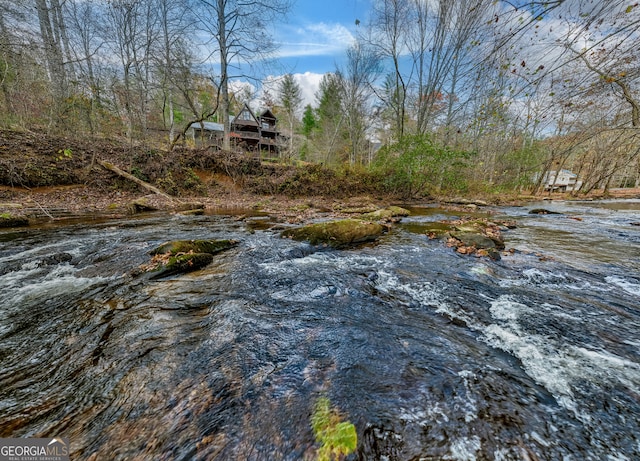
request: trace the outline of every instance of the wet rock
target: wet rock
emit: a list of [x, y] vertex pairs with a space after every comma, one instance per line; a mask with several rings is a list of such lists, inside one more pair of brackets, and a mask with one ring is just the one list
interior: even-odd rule
[[352, 219], [346, 219], [346, 220], [323, 222], [286, 230], [281, 233], [281, 237], [291, 238], [298, 241], [307, 241], [313, 245], [323, 244], [336, 248], [340, 248], [347, 247], [352, 245], [376, 240], [385, 231], [385, 227], [379, 224]]
[[134, 214], [139, 213], [155, 211], [158, 211], [160, 208], [154, 205], [150, 204], [146, 197], [142, 197], [131, 202], [128, 206], [129, 211]]
[[451, 232], [448, 233], [447, 245], [456, 249], [457, 252], [461, 254], [474, 255], [480, 257], [487, 256], [495, 260], [501, 259], [500, 250], [505, 248], [504, 240], [500, 231], [502, 225], [492, 222], [484, 220], [464, 221], [465, 220], [452, 223], [454, 226]]
[[38, 267], [55, 265], [60, 264], [64, 262], [68, 262], [72, 260], [73, 256], [68, 253], [64, 252], [45, 257], [38, 265]]
[[2, 213], [0, 216], [0, 228], [6, 228], [23, 227], [29, 225], [29, 220], [24, 217], [14, 216], [10, 214], [6, 213]]
[[390, 206], [390, 207], [382, 209], [367, 213], [362, 215], [362, 219], [374, 221], [383, 221], [385, 222], [394, 221], [394, 218], [399, 218], [411, 215], [409, 211], [403, 208], [396, 206]]
[[213, 255], [208, 253], [189, 253], [185, 254], [179, 254], [174, 256], [170, 256], [166, 261], [159, 264], [151, 271], [155, 273], [151, 277], [151, 279], [156, 279], [177, 274], [190, 272], [201, 269], [209, 264], [213, 261]]
[[545, 215], [552, 214], [560, 214], [560, 213], [548, 210], [548, 209], [541, 208], [537, 208], [529, 211], [529, 214]]
[[215, 254], [230, 248], [238, 244], [238, 242], [234, 240], [177, 240], [175, 241], [167, 242], [161, 245], [150, 252], [151, 255], [169, 254], [174, 255], [181, 253], [200, 253]]
[[464, 246], [469, 247], [474, 247], [477, 249], [487, 249], [496, 248], [495, 242], [490, 238], [486, 236], [479, 233], [465, 232], [452, 232], [451, 235], [454, 238], [460, 241]]
[[197, 210], [202, 210], [204, 213], [205, 206], [203, 203], [193, 202], [189, 202], [181, 203], [182, 202], [175, 204], [174, 207], [175, 211], [180, 212], [194, 212]]
[[220, 252], [236, 246], [238, 242], [234, 240], [182, 240], [176, 241], [168, 242], [158, 247], [150, 252], [153, 257], [150, 263], [144, 265], [140, 268], [142, 272], [152, 273], [150, 279], [156, 279], [177, 274], [190, 272], [201, 269], [211, 263], [214, 255]]
[[631, 226], [640, 226], [640, 222], [633, 222], [629, 224], [633, 225]]
[[195, 216], [204, 215], [204, 209], [193, 209], [189, 210], [179, 211], [179, 214], [186, 216]]
[[488, 202], [481, 200], [475, 200], [463, 198], [453, 198], [455, 199], [446, 200], [443, 202], [449, 204], [462, 205], [476, 207], [485, 207], [489, 205]]

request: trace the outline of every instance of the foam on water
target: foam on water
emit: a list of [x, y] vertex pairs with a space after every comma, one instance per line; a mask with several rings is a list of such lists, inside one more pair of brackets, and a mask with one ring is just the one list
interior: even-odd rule
[[558, 339], [526, 332], [517, 321], [522, 315], [536, 313], [535, 309], [505, 295], [500, 297], [491, 303], [490, 312], [496, 323], [488, 325], [484, 331], [484, 340], [492, 346], [511, 353], [521, 361], [526, 372], [537, 382], [545, 387], [557, 400], [559, 404], [575, 412], [579, 418], [589, 419], [577, 406], [574, 396], [575, 384], [583, 380], [612, 384], [621, 384], [637, 392], [640, 388], [640, 365], [605, 351], [599, 351], [568, 345]]
[[64, 263], [56, 266], [51, 270], [35, 280], [31, 278], [40, 270], [36, 268], [12, 272], [0, 278], [0, 291], [8, 294], [4, 300], [5, 305], [17, 305], [27, 303], [45, 302], [63, 294], [80, 293], [92, 286], [103, 283], [110, 279], [102, 277], [89, 278], [76, 276], [77, 269], [71, 265]]
[[376, 288], [380, 291], [389, 294], [394, 294], [403, 293], [409, 296], [412, 300], [416, 301], [425, 306], [438, 306], [442, 305], [444, 301], [444, 297], [441, 289], [433, 283], [425, 281], [421, 281], [412, 283], [407, 283], [403, 282], [394, 274], [381, 269], [378, 273], [378, 279], [376, 282]]
[[580, 291], [608, 291], [610, 287], [595, 285], [585, 280], [578, 280], [565, 274], [551, 270], [547, 271], [536, 268], [531, 268], [522, 271], [520, 276], [512, 278], [506, 278], [499, 280], [499, 286], [507, 288], [511, 287], [532, 286], [537, 286], [554, 287]]
[[474, 461], [477, 459], [476, 454], [482, 447], [481, 440], [477, 435], [469, 438], [461, 438], [451, 441], [450, 454], [443, 457], [444, 460], [467, 461]]
[[615, 285], [621, 288], [626, 292], [633, 295], [640, 297], [640, 284], [635, 280], [631, 281], [631, 280], [616, 276], [609, 276], [605, 278], [607, 282]]

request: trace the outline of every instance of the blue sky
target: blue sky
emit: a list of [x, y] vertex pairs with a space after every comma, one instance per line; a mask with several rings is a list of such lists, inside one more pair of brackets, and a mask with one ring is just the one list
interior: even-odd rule
[[326, 73], [335, 69], [335, 64], [344, 58], [346, 48], [351, 44], [357, 32], [356, 19], [364, 22], [370, 8], [370, 0], [297, 0], [294, 5], [286, 24], [279, 24], [276, 29], [276, 39], [280, 45], [279, 56], [280, 64], [288, 71], [295, 73]]
[[[336, 65], [341, 65], [346, 57], [346, 50], [354, 42], [359, 27], [363, 27], [370, 10], [372, 0], [294, 0], [293, 9], [284, 21], [273, 25], [274, 38], [279, 45], [275, 65], [268, 70], [269, 75], [264, 79], [265, 87], [269, 88], [269, 80], [276, 82], [270, 90], [271, 94], [276, 94], [278, 78], [287, 73], [292, 73], [302, 90], [303, 104], [315, 105], [315, 95], [323, 75], [336, 69]], [[360, 20], [362, 24], [356, 27], [356, 19]], [[259, 90], [256, 98], [260, 98]]]

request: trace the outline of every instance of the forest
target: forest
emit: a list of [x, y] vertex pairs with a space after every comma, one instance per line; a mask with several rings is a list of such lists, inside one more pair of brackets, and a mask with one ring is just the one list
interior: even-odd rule
[[277, 60], [278, 45], [270, 31], [285, 19], [292, 6], [288, 0], [4, 0], [0, 6], [0, 127], [4, 129], [87, 139], [117, 140], [136, 146], [150, 146], [177, 153], [196, 144], [188, 128], [210, 121], [223, 126], [220, 151], [233, 151], [230, 120], [246, 105], [275, 113], [283, 139], [276, 160], [289, 165], [318, 164], [339, 171], [359, 172], [379, 179], [386, 191], [403, 195], [521, 192], [542, 193], [552, 176], [565, 169], [579, 177], [580, 193], [640, 186], [640, 6], [638, 2], [622, 0], [561, 0], [539, 1], [471, 0], [372, 0], [368, 18], [356, 19], [358, 36], [348, 49], [343, 63], [323, 76], [313, 104], [302, 105], [301, 89], [293, 73], [282, 74], [269, 89], [253, 95], [237, 82], [249, 81], [259, 89], [267, 67]]

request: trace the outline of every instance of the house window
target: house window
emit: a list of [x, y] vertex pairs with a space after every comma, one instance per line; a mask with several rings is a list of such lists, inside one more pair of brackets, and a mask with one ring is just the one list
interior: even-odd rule
[[243, 120], [247, 120], [247, 121], [251, 120], [251, 115], [247, 112], [249, 111], [245, 111], [241, 113], [241, 117], [239, 117]]

